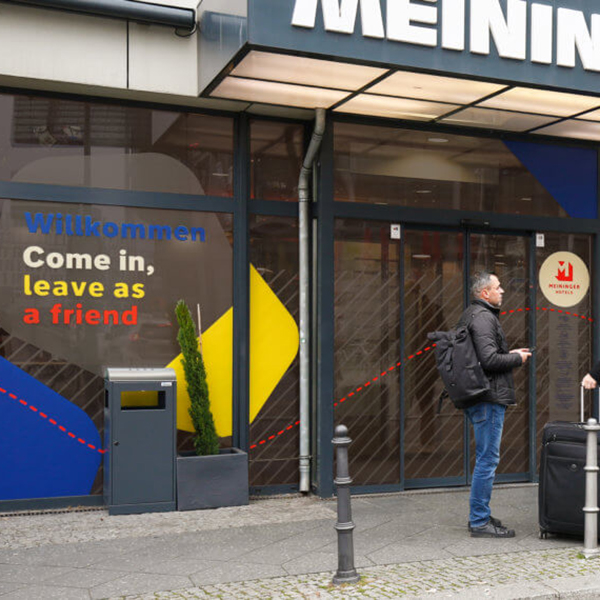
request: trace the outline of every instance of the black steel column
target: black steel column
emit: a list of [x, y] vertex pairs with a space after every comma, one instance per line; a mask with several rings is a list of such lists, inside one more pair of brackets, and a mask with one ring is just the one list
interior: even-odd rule
[[[590, 271], [592, 298], [592, 315], [593, 319], [592, 328], [592, 356], [589, 361], [589, 369], [600, 359], [600, 342], [599, 338], [600, 334], [600, 234], [596, 233], [593, 237], [592, 242], [593, 246], [592, 253], [592, 263]], [[593, 391], [592, 414], [592, 418], [600, 419], [600, 408], [598, 404], [598, 389]]]
[[[529, 375], [529, 448], [530, 481], [537, 481], [537, 378], [536, 371], [537, 363], [535, 351], [528, 361]], [[537, 249], [536, 232], [531, 232], [529, 242], [530, 254], [528, 280], [529, 278], [529, 285], [528, 304], [530, 309], [528, 317], [529, 321], [529, 347], [535, 347], [537, 335], [537, 312], [535, 308], [537, 304]]]
[[[469, 306], [471, 299], [471, 291], [470, 287], [471, 277], [471, 234], [468, 228], [465, 227], [463, 235], [463, 247], [464, 267], [463, 277], [464, 281], [463, 300], [463, 310]], [[471, 475], [470, 462], [471, 457], [470, 448], [470, 442], [471, 430], [467, 416], [463, 413], [463, 466], [467, 485], [471, 485]]]
[[234, 153], [234, 197], [235, 201], [233, 235], [233, 420], [232, 428], [233, 434], [232, 444], [248, 453], [249, 447], [249, 360], [250, 301], [249, 254], [249, 226], [248, 203], [250, 195], [250, 132], [248, 116], [242, 114], [235, 120]]

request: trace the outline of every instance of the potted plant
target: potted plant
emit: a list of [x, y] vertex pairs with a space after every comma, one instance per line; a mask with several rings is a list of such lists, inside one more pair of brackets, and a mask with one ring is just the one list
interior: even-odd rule
[[190, 400], [189, 412], [195, 431], [193, 439], [195, 451], [181, 454], [177, 458], [177, 510], [187, 510], [248, 504], [248, 459], [246, 453], [236, 448], [219, 449], [219, 440], [210, 406], [209, 391], [201, 348], [200, 339], [196, 336], [194, 323], [189, 308], [183, 300], [178, 300], [175, 311], [179, 327], [177, 339], [181, 349], [185, 382]]

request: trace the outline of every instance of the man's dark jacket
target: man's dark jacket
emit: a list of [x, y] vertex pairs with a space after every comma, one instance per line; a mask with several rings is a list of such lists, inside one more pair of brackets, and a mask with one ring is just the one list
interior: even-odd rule
[[596, 382], [600, 383], [600, 361], [593, 366], [589, 373], [593, 378]]
[[506, 339], [499, 320], [499, 310], [483, 300], [477, 299], [464, 311], [459, 321], [459, 325], [467, 325], [480, 363], [490, 382], [490, 394], [484, 401], [505, 405], [511, 405], [516, 403], [514, 384], [512, 370], [522, 364], [522, 359], [518, 353], [509, 353]]

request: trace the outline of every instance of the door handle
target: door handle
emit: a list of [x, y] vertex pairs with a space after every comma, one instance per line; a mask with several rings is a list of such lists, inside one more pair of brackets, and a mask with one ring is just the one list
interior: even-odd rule
[[115, 441], [114, 444], [114, 446], [119, 446], [119, 441]]

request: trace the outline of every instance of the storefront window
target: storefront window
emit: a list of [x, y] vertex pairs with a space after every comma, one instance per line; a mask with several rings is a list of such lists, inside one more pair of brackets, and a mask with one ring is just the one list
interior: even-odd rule
[[[594, 277], [592, 257], [593, 239], [592, 235], [545, 232], [544, 237], [544, 246], [536, 249], [536, 269], [539, 274], [538, 282], [536, 315], [537, 349], [535, 353], [536, 368], [537, 420], [537, 448], [539, 453], [541, 446], [542, 430], [545, 423], [555, 420], [580, 421], [579, 383], [593, 365], [592, 345], [593, 321], [592, 312], [593, 300], [591, 283]], [[586, 393], [584, 420], [592, 415], [592, 394]]]
[[298, 483], [299, 405], [298, 321], [298, 236], [297, 219], [254, 215], [250, 222], [251, 287], [250, 358], [250, 400], [251, 408], [249, 465], [250, 469], [250, 485], [259, 486], [282, 484], [292, 485]]
[[[470, 262], [472, 274], [486, 270], [493, 271], [498, 277], [505, 292], [500, 311], [500, 318], [509, 349], [530, 347], [530, 318], [529, 295], [530, 289], [529, 272], [530, 254], [528, 237], [513, 235], [477, 234], [473, 233], [470, 237]], [[529, 471], [529, 418], [530, 412], [529, 389], [529, 368], [516, 368], [512, 373], [515, 389], [516, 405], [507, 410], [504, 423], [500, 463], [498, 467], [498, 474], [525, 473]], [[475, 441], [471, 436], [471, 473], [475, 460]], [[545, 353], [546, 344], [541, 344], [538, 337], [537, 345]]]
[[401, 416], [400, 407], [401, 317], [400, 240], [390, 240], [388, 223], [370, 222], [338, 218], [335, 225], [335, 347], [334, 362], [335, 366], [334, 415], [335, 423], [347, 426], [354, 443], [350, 459], [350, 471], [356, 485], [398, 484], [400, 480], [400, 446]]
[[[223, 445], [229, 444], [232, 424], [231, 378], [232, 250], [231, 246], [232, 216], [225, 214], [12, 200], [0, 200], [0, 293], [3, 300], [0, 307], [0, 468], [4, 476], [0, 482], [0, 499], [84, 495], [102, 491], [101, 462], [103, 451], [104, 372], [106, 367], [179, 367], [175, 304], [184, 298], [195, 318], [201, 312], [203, 350], [211, 395], [211, 407]], [[178, 398], [178, 422], [180, 449], [188, 445], [191, 427], [184, 398]]]
[[299, 175], [303, 157], [303, 139], [304, 129], [300, 124], [282, 123], [267, 121], [252, 121], [251, 126], [251, 162], [252, 198], [266, 200], [297, 201], [297, 191]]
[[422, 352], [430, 343], [426, 335], [432, 331], [449, 330], [459, 319], [463, 309], [464, 239], [463, 233], [415, 230], [404, 230], [404, 288], [403, 292], [404, 364], [404, 473], [406, 480], [464, 477], [464, 420], [462, 411], [457, 411], [450, 401], [438, 404], [443, 385], [437, 371], [433, 352]]
[[339, 201], [392, 205], [423, 208], [490, 212], [520, 215], [597, 218], [597, 152], [591, 149], [500, 140], [393, 128], [337, 123], [334, 130], [335, 166], [335, 198]]
[[233, 120], [228, 118], [98, 103], [0, 94], [0, 180], [87, 187], [232, 197]]

